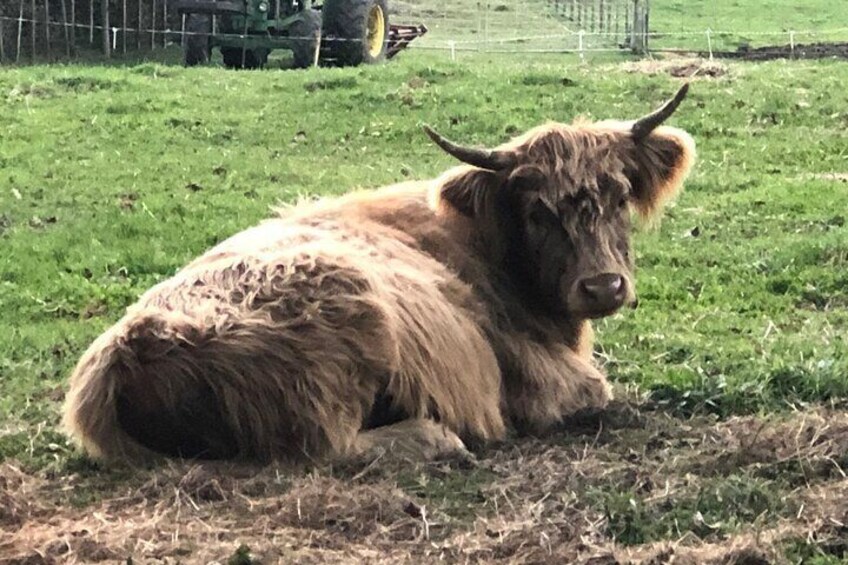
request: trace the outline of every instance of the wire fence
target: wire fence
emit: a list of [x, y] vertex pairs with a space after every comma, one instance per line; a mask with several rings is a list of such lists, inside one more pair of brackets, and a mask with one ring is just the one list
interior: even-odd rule
[[[414, 49], [444, 51], [454, 58], [466, 52], [513, 53], [576, 53], [582, 56], [595, 53], [677, 51], [709, 55], [736, 52], [744, 55], [747, 46], [784, 45], [790, 57], [810, 43], [830, 43], [844, 46], [844, 56], [848, 56], [848, 27], [812, 29], [751, 30], [729, 29], [662, 29], [651, 24], [651, 8], [648, 0], [520, 0], [515, 2], [482, 0], [390, 0], [390, 23], [425, 24], [429, 32], [409, 46]], [[187, 34], [183, 16], [175, 10], [173, 0], [5, 0], [0, 6], [0, 63], [7, 64], [98, 58], [111, 55], [142, 56], [165, 47], [178, 46]], [[241, 38], [245, 34], [230, 34]]]

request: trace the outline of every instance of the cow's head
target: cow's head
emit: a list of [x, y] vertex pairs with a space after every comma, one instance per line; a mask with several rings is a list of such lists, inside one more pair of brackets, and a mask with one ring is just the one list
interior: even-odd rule
[[630, 251], [631, 213], [647, 219], [658, 216], [664, 203], [677, 193], [695, 158], [694, 140], [682, 130], [660, 125], [674, 112], [689, 88], [683, 86], [674, 98], [654, 113], [635, 121], [610, 121], [567, 125], [554, 123], [541, 126], [495, 149], [487, 150], [459, 146], [426, 127], [433, 141], [452, 156], [471, 166], [448, 172], [434, 195], [435, 205], [472, 218], [483, 235], [483, 244], [504, 264], [508, 272], [543, 308], [579, 319], [608, 316], [624, 305], [635, 303], [632, 256]]

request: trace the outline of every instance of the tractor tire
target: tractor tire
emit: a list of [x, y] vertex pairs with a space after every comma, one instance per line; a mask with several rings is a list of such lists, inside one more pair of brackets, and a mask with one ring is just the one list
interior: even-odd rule
[[230, 69], [257, 69], [265, 66], [268, 59], [268, 51], [263, 49], [247, 50], [243, 51], [240, 47], [222, 47], [221, 49], [224, 65]]
[[210, 60], [211, 53], [210, 38], [209, 34], [212, 32], [212, 21], [210, 16], [202, 14], [189, 14], [186, 16], [185, 29], [182, 40], [183, 63], [185, 67], [190, 67], [206, 63]]
[[377, 63], [385, 59], [388, 43], [389, 26], [387, 0], [325, 0], [322, 12], [322, 59], [328, 63], [340, 66], [352, 66]]
[[322, 16], [320, 11], [309, 9], [302, 12], [303, 19], [296, 22], [289, 28], [288, 36], [292, 38], [293, 66], [296, 68], [307, 68], [316, 65], [316, 59], [319, 55], [318, 50], [321, 39], [321, 34]]

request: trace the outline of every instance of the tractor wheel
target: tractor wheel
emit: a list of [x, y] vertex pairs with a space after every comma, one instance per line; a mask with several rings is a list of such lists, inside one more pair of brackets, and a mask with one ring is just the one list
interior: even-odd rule
[[268, 51], [263, 49], [247, 50], [243, 51], [240, 47], [222, 47], [221, 50], [224, 64], [227, 68], [234, 69], [255, 69], [264, 67], [267, 62], [268, 56]]
[[185, 33], [182, 38], [183, 64], [188, 67], [194, 66], [208, 62], [211, 55], [210, 39], [209, 35], [212, 31], [211, 19], [210, 16], [201, 14], [189, 14], [186, 16], [185, 29]]
[[314, 65], [318, 56], [318, 50], [321, 37], [321, 25], [322, 17], [320, 11], [309, 9], [302, 12], [302, 19], [294, 23], [289, 29], [289, 37], [292, 38], [293, 66], [296, 68], [307, 68]]
[[323, 7], [323, 23], [322, 58], [330, 63], [342, 66], [353, 66], [365, 63], [375, 63], [384, 59], [387, 51], [389, 29], [387, 0], [325, 0]]

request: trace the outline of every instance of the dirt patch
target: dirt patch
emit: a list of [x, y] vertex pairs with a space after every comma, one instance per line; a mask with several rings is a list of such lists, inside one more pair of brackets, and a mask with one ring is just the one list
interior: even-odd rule
[[848, 58], [848, 42], [831, 42], [822, 43], [800, 44], [793, 46], [788, 44], [755, 48], [741, 48], [737, 51], [713, 53], [715, 56], [753, 61], [760, 61], [785, 58], [804, 59], [839, 58]]
[[616, 403], [607, 412], [570, 421], [565, 431], [540, 439], [516, 439], [478, 454], [476, 462], [442, 462], [413, 466], [408, 463], [363, 462], [363, 467], [292, 472], [281, 468], [216, 464], [176, 465], [150, 470], [64, 470], [30, 475], [7, 463], [0, 470], [0, 563], [82, 563], [128, 559], [144, 563], [281, 561], [304, 563], [426, 563], [462, 561], [516, 563], [574, 562], [591, 564], [685, 562], [712, 563], [781, 563], [788, 543], [810, 544], [834, 556], [848, 549], [839, 544], [848, 536], [848, 480], [844, 473], [848, 451], [848, 413], [825, 408], [768, 417], [738, 417], [722, 421], [708, 417], [683, 420], [624, 401]]
[[667, 74], [673, 77], [694, 79], [699, 78], [716, 78], [726, 76], [729, 71], [726, 65], [718, 61], [703, 58], [685, 59], [672, 58], [663, 60], [643, 60], [625, 63], [623, 67], [626, 72], [649, 74], [647, 75]]

